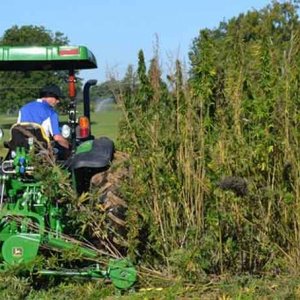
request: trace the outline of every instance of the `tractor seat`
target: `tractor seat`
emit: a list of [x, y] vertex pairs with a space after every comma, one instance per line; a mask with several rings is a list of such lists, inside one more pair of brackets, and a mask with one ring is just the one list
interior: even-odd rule
[[[101, 137], [101, 138], [85, 142], [79, 146], [77, 152], [72, 159], [69, 166], [74, 170], [80, 168], [104, 168], [109, 166], [113, 158], [114, 152], [115, 150], [113, 141], [106, 137]], [[85, 148], [87, 145], [89, 149]], [[82, 149], [88, 149], [86, 151]]]
[[50, 146], [50, 141], [41, 125], [34, 123], [15, 123], [11, 128], [11, 140], [4, 144], [5, 147], [10, 149], [10, 151], [15, 151], [17, 147], [24, 147], [25, 149], [29, 149], [32, 142], [40, 150], [44, 149], [48, 149]]

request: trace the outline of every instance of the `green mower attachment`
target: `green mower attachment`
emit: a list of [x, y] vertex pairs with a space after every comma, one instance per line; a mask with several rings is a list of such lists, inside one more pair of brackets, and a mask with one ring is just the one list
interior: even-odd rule
[[[99, 253], [93, 249], [82, 246], [74, 240], [68, 240], [63, 233], [63, 221], [64, 217], [63, 210], [59, 203], [49, 199], [42, 194], [42, 187], [39, 182], [35, 182], [29, 174], [35, 170], [30, 165], [30, 160], [24, 148], [21, 149], [17, 148], [14, 159], [2, 162], [2, 172], [5, 173], [0, 175], [0, 182], [2, 187], [1, 194], [0, 225], [0, 244], [1, 248], [0, 265], [1, 270], [7, 269], [11, 266], [31, 263], [46, 249], [59, 252], [75, 250], [79, 255], [81, 260], [96, 261], [100, 258]], [[117, 289], [127, 289], [133, 286], [137, 279], [137, 272], [131, 262], [126, 259], [110, 259], [106, 270], [101, 270], [98, 265], [92, 265], [82, 270], [69, 270], [65, 269], [59, 270], [38, 270], [38, 273], [43, 275], [64, 276], [71, 276], [108, 279]]]

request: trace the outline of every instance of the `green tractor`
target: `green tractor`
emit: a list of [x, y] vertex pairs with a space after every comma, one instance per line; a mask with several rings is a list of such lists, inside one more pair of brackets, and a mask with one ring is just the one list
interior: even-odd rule
[[[66, 276], [70, 275], [94, 278], [101, 278], [111, 281], [118, 289], [129, 289], [134, 285], [137, 279], [137, 271], [127, 258], [110, 259], [105, 267], [98, 262], [101, 258], [100, 252], [96, 249], [82, 244], [74, 239], [68, 237], [64, 231], [66, 227], [65, 204], [43, 194], [43, 184], [35, 178], [35, 169], [32, 163], [32, 155], [42, 155], [44, 149], [51, 150], [51, 146], [40, 125], [32, 123], [20, 123], [12, 126], [11, 131], [11, 140], [5, 144], [8, 149], [8, 155], [1, 160], [0, 181], [0, 270], [6, 270], [12, 268], [31, 264], [40, 257], [49, 258], [53, 252], [74, 251], [80, 254], [80, 263], [75, 269], [59, 268], [52, 269], [48, 267], [35, 270], [38, 274]], [[58, 162], [61, 166], [69, 172], [78, 195], [89, 190], [91, 178], [95, 175], [105, 171], [109, 168], [115, 152], [114, 143], [106, 137], [96, 139], [91, 135], [90, 116], [90, 100], [89, 93], [90, 87], [96, 84], [96, 80], [89, 80], [85, 85], [83, 90], [84, 98], [84, 115], [77, 118], [76, 103], [76, 85], [75, 70], [97, 68], [96, 59], [91, 51], [83, 46], [8, 47], [4, 45], [0, 50], [0, 71], [64, 70], [69, 71], [68, 88], [69, 92], [68, 121], [62, 128], [62, 133], [64, 137], [69, 139], [73, 150], [71, 155], [67, 160]]]

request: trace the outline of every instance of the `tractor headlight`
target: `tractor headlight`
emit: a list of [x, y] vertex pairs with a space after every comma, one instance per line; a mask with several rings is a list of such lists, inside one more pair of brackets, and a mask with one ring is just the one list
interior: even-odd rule
[[0, 128], [0, 141], [4, 136], [4, 132], [2, 128]]
[[65, 138], [69, 138], [71, 133], [71, 131], [70, 127], [66, 124], [65, 123], [62, 127], [62, 136]]

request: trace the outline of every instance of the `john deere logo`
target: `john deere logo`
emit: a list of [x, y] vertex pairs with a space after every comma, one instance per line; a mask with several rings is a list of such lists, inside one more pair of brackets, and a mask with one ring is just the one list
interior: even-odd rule
[[13, 253], [12, 252], [13, 257], [22, 257], [23, 255], [23, 248], [21, 247], [13, 247], [12, 251]]

